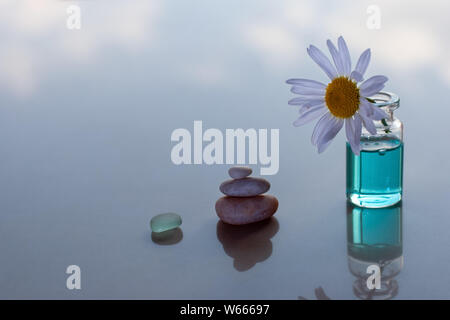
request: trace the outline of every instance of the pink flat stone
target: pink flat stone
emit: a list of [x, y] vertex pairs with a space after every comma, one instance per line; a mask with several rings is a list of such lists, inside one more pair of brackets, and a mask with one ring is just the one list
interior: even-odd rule
[[223, 222], [234, 225], [243, 225], [264, 220], [274, 215], [278, 208], [278, 200], [274, 196], [268, 195], [259, 195], [251, 197], [243, 198], [225, 196], [217, 200], [215, 207], [218, 216]]

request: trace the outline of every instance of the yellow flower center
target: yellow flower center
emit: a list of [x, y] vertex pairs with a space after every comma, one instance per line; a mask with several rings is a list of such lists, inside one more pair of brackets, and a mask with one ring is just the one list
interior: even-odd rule
[[360, 99], [359, 89], [354, 81], [344, 76], [333, 79], [328, 85], [326, 89], [325, 100], [328, 108], [332, 115], [339, 118], [348, 118], [354, 115], [359, 108], [359, 97]]

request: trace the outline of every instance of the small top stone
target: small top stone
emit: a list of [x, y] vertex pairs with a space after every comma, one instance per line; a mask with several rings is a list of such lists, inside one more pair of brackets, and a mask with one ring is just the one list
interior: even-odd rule
[[241, 179], [246, 177], [250, 175], [252, 173], [252, 169], [248, 167], [241, 167], [237, 166], [229, 169], [228, 172], [231, 178], [237, 179]]

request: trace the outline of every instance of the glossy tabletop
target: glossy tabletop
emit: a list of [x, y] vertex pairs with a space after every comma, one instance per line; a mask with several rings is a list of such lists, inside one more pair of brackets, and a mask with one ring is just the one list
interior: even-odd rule
[[[318, 299], [396, 298], [403, 299], [450, 299], [450, 242], [448, 205], [450, 164], [448, 160], [450, 66], [448, 33], [450, 4], [445, 1], [377, 1], [381, 14], [380, 29], [367, 27], [372, 1], [271, 1], [121, 1], [0, 1], [0, 278], [0, 299]], [[341, 132], [326, 151], [319, 155], [310, 142], [313, 124], [297, 128], [292, 125], [299, 111], [286, 103], [293, 96], [284, 80], [298, 76], [326, 82], [326, 76], [305, 53], [309, 43], [326, 50], [326, 38], [336, 40], [339, 35], [345, 36], [354, 62], [364, 49], [372, 47], [372, 59], [367, 75], [383, 74], [389, 77], [386, 89], [400, 95], [400, 107], [395, 114], [404, 122], [404, 199], [399, 207], [372, 211], [348, 207], [345, 197], [345, 134]], [[234, 227], [219, 222], [214, 206], [230, 165], [176, 165], [171, 161], [172, 131], [184, 127], [192, 133], [195, 120], [202, 121], [203, 129], [279, 129], [279, 172], [263, 177], [271, 182], [270, 194], [279, 199], [279, 208], [272, 219], [253, 225]], [[149, 219], [163, 212], [178, 212], [184, 223], [167, 238], [150, 233]], [[383, 264], [385, 292], [378, 295], [360, 289], [370, 263]], [[77, 264], [81, 270], [81, 290], [66, 289], [66, 267]], [[81, 8], [81, 29], [70, 30], [66, 26], [71, 4]], [[358, 245], [364, 240], [377, 242], [380, 235], [388, 248]], [[260, 165], [252, 165], [254, 176], [260, 176]]]

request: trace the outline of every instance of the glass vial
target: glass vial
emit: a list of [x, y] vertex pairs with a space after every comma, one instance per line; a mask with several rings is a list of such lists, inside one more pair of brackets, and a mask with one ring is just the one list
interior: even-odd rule
[[362, 133], [360, 138], [361, 150], [360, 155], [356, 156], [352, 151], [350, 146], [347, 141], [346, 152], [346, 164], [347, 178], [346, 189], [347, 199], [352, 203], [360, 207], [375, 208], [379, 208], [391, 206], [399, 202], [402, 197], [403, 171], [403, 125], [401, 121], [394, 117], [394, 112], [399, 106], [399, 97], [393, 93], [385, 92], [381, 92], [371, 98], [377, 107], [382, 108], [388, 116], [386, 119], [374, 122], [377, 130], [376, 134], [372, 135], [363, 127]]

